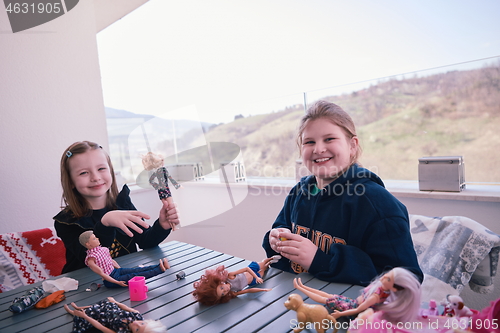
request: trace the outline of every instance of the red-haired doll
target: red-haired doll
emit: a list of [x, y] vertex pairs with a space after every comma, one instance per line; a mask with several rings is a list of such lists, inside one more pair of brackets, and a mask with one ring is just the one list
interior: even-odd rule
[[260, 262], [252, 262], [249, 266], [232, 272], [228, 272], [223, 265], [219, 266], [214, 269], [210, 269], [206, 270], [204, 275], [201, 276], [200, 280], [193, 284], [194, 288], [193, 295], [198, 302], [202, 304], [211, 306], [221, 303], [225, 303], [238, 296], [247, 293], [253, 293], [267, 291], [272, 289], [254, 288], [245, 289], [245, 287], [263, 283], [262, 276], [272, 262], [280, 259], [272, 257], [267, 258]]

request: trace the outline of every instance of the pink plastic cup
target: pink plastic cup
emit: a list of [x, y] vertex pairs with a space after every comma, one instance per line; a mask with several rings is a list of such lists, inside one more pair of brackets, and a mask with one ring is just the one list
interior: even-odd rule
[[130, 300], [133, 301], [141, 301], [146, 299], [147, 297], [147, 293], [148, 289], [145, 283], [145, 277], [141, 276], [136, 276], [128, 281], [129, 290], [130, 296]]

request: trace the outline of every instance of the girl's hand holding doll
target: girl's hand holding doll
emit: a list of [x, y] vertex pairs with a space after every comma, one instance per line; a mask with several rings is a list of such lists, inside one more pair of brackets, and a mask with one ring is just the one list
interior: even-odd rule
[[139, 211], [132, 211], [114, 210], [105, 214], [102, 218], [101, 222], [104, 226], [109, 227], [115, 227], [120, 229], [126, 234], [130, 237], [133, 237], [133, 233], [129, 229], [133, 230], [141, 234], [143, 231], [137, 224], [145, 228], [150, 228], [149, 224], [142, 219], [150, 219], [150, 216], [146, 214]]
[[174, 225], [178, 225], [179, 223], [179, 215], [177, 211], [177, 203], [169, 204], [165, 201], [163, 201], [163, 205], [160, 211], [159, 220], [160, 225], [166, 230], [170, 228]]
[[[275, 243], [276, 251], [282, 256], [298, 264], [308, 271], [316, 254], [318, 247], [308, 239], [299, 235], [292, 233], [287, 229], [280, 228], [278, 235], [278, 239], [287, 239], [285, 240], [279, 240]], [[272, 236], [270, 236], [271, 249], [273, 246], [271, 242]], [[271, 235], [273, 231], [278, 229], [273, 229], [270, 234]]]

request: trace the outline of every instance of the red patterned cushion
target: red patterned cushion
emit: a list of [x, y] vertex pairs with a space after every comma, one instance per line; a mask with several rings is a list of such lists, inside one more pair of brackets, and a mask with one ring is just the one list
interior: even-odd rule
[[60, 275], [65, 262], [65, 246], [52, 228], [45, 228], [26, 232], [8, 233], [0, 235], [0, 292], [14, 289], [21, 286], [34, 283], [55, 276]]

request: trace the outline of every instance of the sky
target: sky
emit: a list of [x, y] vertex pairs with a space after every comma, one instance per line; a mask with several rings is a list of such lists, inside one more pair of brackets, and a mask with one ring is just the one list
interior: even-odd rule
[[[436, 68], [439, 72], [449, 70], [448, 65], [465, 63], [460, 68], [477, 67], [484, 63], [499, 60], [472, 61], [500, 56], [500, 0], [351, 0], [182, 0], [151, 0], [136, 10], [97, 34], [98, 46], [105, 106], [134, 112], [161, 116], [168, 113], [171, 117], [188, 118], [214, 123], [226, 123], [232, 121], [235, 115], [241, 114], [245, 116], [279, 110], [284, 106], [304, 102], [304, 91], [308, 101], [325, 95], [332, 91], [349, 91], [371, 80]], [[428, 71], [417, 74], [424, 76]]]

